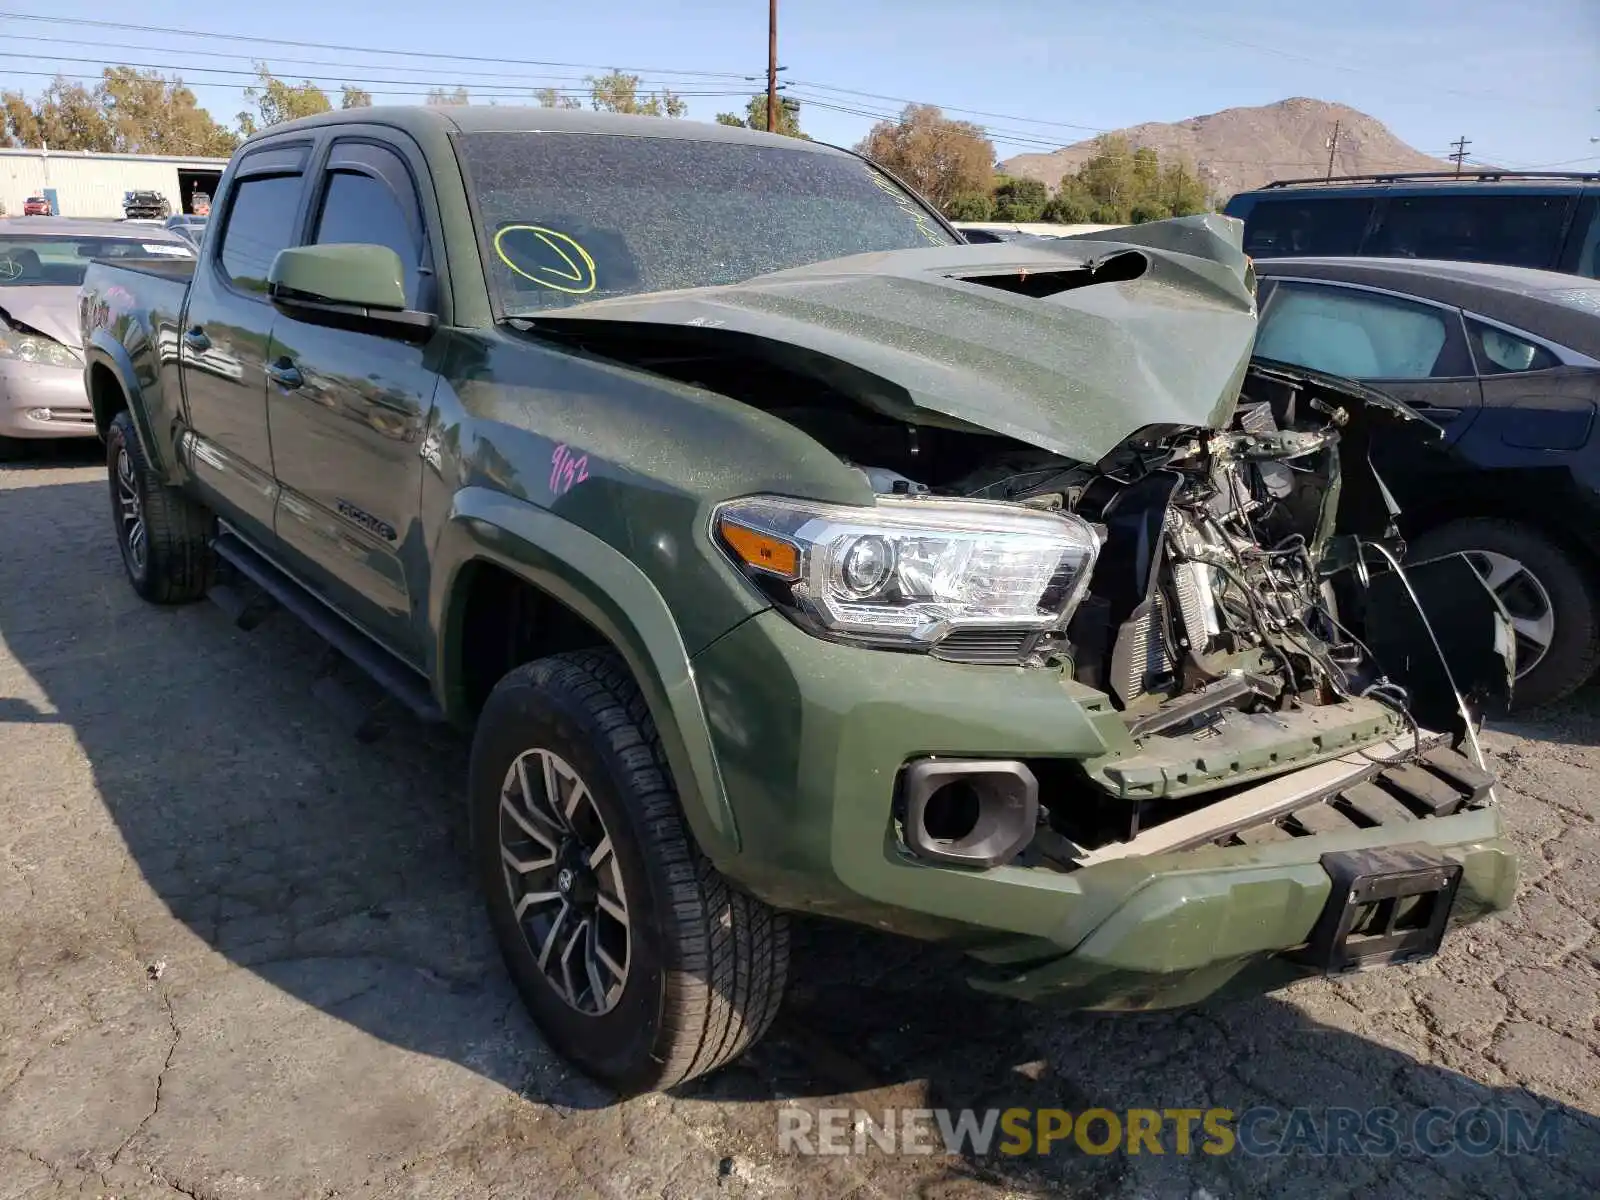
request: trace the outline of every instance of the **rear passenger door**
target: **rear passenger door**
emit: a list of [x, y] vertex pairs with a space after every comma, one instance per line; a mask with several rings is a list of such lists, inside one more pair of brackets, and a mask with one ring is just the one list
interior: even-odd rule
[[295, 243], [299, 229], [305, 166], [311, 149], [309, 139], [301, 142], [270, 142], [246, 154], [235, 164], [214, 235], [203, 244], [187, 304], [178, 353], [190, 431], [184, 440], [196, 484], [214, 508], [258, 543], [271, 543], [276, 495], [267, 412], [265, 371], [277, 315], [266, 294], [266, 277], [277, 251]]
[[[418, 345], [381, 336], [308, 323], [280, 310], [274, 332], [272, 361], [268, 365], [268, 406], [277, 482], [281, 489], [276, 526], [285, 553], [296, 572], [399, 657], [415, 665], [421, 661], [419, 552], [415, 541], [421, 482], [420, 441], [436, 385], [434, 340]], [[304, 244], [372, 243], [390, 247], [401, 257], [408, 308], [438, 313], [440, 289], [434, 271], [438, 225], [421, 198], [427, 168], [419, 151], [390, 130], [384, 134], [342, 133], [330, 141], [316, 169]]]

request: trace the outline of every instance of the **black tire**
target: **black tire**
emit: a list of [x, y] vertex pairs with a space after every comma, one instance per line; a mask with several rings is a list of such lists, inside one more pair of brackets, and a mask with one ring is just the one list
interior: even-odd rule
[[[536, 1022], [557, 1052], [624, 1095], [671, 1087], [717, 1069], [740, 1055], [766, 1032], [777, 1013], [786, 981], [789, 938], [787, 916], [730, 887], [706, 859], [688, 832], [653, 723], [625, 664], [611, 651], [582, 651], [553, 656], [514, 669], [497, 684], [480, 715], [471, 750], [470, 791], [473, 861], [507, 968]], [[609, 839], [627, 896], [629, 948], [626, 977], [610, 1011], [580, 1013], [540, 968], [535, 948], [516, 913], [501, 850], [502, 798], [518, 758], [535, 749], [559, 755], [582, 778]]]
[[[210, 543], [215, 533], [215, 517], [183, 493], [167, 486], [150, 467], [138, 439], [131, 417], [124, 409], [112, 419], [106, 438], [109, 489], [115, 534], [125, 570], [137, 594], [154, 604], [175, 605], [197, 601], [205, 595], [214, 575], [215, 559]], [[124, 488], [131, 488], [138, 500], [136, 514], [129, 516]], [[143, 525], [142, 552], [135, 546], [135, 520]]]
[[[1589, 563], [1532, 525], [1505, 518], [1478, 518], [1452, 522], [1424, 533], [1408, 547], [1408, 559], [1422, 561], [1452, 553], [1489, 552], [1520, 562], [1546, 592], [1555, 627], [1546, 651], [1532, 668], [1517, 678], [1513, 691], [1513, 708], [1523, 710], [1559, 701], [1586, 683], [1600, 666], [1600, 607]], [[1519, 645], [1519, 672], [1523, 670]]]

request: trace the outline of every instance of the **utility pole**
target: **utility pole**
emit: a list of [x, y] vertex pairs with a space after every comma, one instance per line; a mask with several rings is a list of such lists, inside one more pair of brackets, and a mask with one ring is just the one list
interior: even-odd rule
[[1460, 176], [1466, 155], [1466, 147], [1472, 143], [1463, 136], [1453, 143], [1454, 150], [1449, 156], [1456, 164], [1456, 176]]
[[778, 133], [777, 56], [777, 24], [778, 0], [769, 0], [769, 55], [767, 73], [767, 132]]
[[1325, 180], [1331, 180], [1334, 163], [1340, 137], [1340, 121], [1336, 119], [1332, 135], [1327, 139], [1326, 144], [1329, 151], [1328, 165]]

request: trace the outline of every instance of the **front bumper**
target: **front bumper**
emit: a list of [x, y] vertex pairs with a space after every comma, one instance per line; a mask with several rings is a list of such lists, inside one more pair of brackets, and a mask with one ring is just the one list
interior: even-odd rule
[[85, 391], [82, 366], [60, 367], [5, 359], [0, 361], [0, 436], [22, 439], [88, 437], [96, 434], [92, 410]]
[[[1452, 921], [1459, 924], [1510, 906], [1516, 867], [1493, 806], [1393, 826], [1357, 827], [1281, 841], [1130, 856], [1069, 870], [1014, 864], [984, 870], [928, 863], [910, 856], [896, 835], [892, 817], [896, 780], [906, 761], [929, 756], [1098, 761], [1133, 750], [1122, 722], [1103, 696], [1053, 671], [955, 665], [916, 655], [861, 650], [812, 638], [772, 611], [747, 620], [695, 658], [695, 673], [740, 836], [740, 853], [719, 866], [746, 888], [781, 907], [840, 917], [914, 936], [954, 939], [983, 963], [976, 985], [1030, 999], [1056, 998], [1080, 1007], [1141, 1008], [1188, 1003], [1244, 978], [1266, 987], [1306, 972], [1281, 957], [1308, 939], [1332, 887], [1319, 859], [1323, 853], [1420, 842], [1463, 865]], [[1069, 794], [1040, 798], [1070, 805]]]

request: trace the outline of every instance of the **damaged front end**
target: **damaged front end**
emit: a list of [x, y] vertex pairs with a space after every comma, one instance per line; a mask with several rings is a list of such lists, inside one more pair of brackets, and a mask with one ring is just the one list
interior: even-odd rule
[[[1107, 856], [1181, 846], [1245, 842], [1252, 822], [1288, 837], [1314, 833], [1320, 804], [1357, 829], [1384, 822], [1346, 797], [1349, 786], [1370, 783], [1411, 816], [1441, 815], [1489, 798], [1473, 733], [1481, 715], [1507, 703], [1512, 672], [1510, 624], [1464, 559], [1400, 571], [1395, 504], [1372, 468], [1368, 445], [1397, 426], [1438, 434], [1400, 403], [1357, 384], [1250, 358], [1256, 318], [1252, 267], [1239, 249], [1237, 223], [1199, 217], [1119, 231], [1117, 240], [1048, 248], [972, 246], [861, 256], [719, 287], [584, 304], [526, 321], [528, 332], [749, 403], [796, 427], [867, 478], [878, 503], [854, 508], [768, 496], [734, 498], [717, 509], [712, 538], [779, 610], [818, 637], [962, 663], [1057, 671], [1079, 688], [1099, 730], [1101, 749], [965, 771], [929, 760], [903, 764], [895, 814], [901, 849], [920, 860], [988, 868], [1014, 861], [1070, 871]], [[1343, 764], [1264, 796], [1239, 797], [1322, 764]], [[1397, 771], [1413, 763], [1437, 788]], [[984, 813], [1004, 813], [1002, 837]]]

